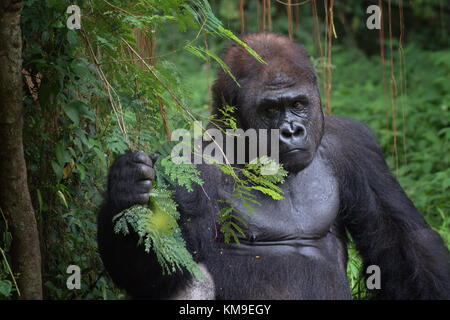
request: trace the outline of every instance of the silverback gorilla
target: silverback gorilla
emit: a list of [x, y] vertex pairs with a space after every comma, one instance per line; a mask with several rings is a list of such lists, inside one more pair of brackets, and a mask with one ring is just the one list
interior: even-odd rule
[[155, 177], [152, 158], [141, 152], [129, 152], [115, 159], [108, 176], [107, 198], [101, 208], [98, 219], [98, 243], [104, 265], [115, 283], [136, 298], [169, 299], [183, 298], [206, 299], [352, 299], [346, 274], [347, 254], [347, 230], [353, 238], [364, 262], [364, 272], [369, 265], [378, 265], [381, 276], [381, 288], [369, 291], [374, 299], [450, 299], [450, 265], [449, 252], [439, 235], [432, 230], [391, 174], [375, 139], [368, 127], [350, 118], [323, 115], [317, 80], [312, 64], [304, 48], [283, 36], [271, 33], [257, 33], [243, 36], [242, 40], [258, 53], [267, 64], [260, 63], [238, 44], [232, 44], [225, 51], [223, 58], [238, 81], [240, 87], [224, 72], [220, 72], [214, 87], [214, 114], [225, 104], [237, 107], [238, 128], [279, 129], [279, 159], [289, 174], [282, 186], [285, 199], [277, 201], [261, 193], [255, 194], [260, 204], [258, 214], [244, 216], [246, 237], [241, 237], [240, 244], [226, 242], [220, 236], [214, 240], [214, 213], [219, 211], [223, 202], [217, 200], [233, 201], [235, 208], [245, 212], [239, 200], [231, 197], [232, 180], [215, 166], [206, 164], [198, 165], [204, 185], [196, 185], [191, 193], [183, 187], [173, 187], [181, 216], [180, 225], [187, 247], [205, 275], [203, 282], [196, 281], [187, 271], [164, 276], [154, 254], [145, 252], [136, 234], [118, 235], [113, 232], [112, 216], [135, 204], [147, 204], [152, 181]]

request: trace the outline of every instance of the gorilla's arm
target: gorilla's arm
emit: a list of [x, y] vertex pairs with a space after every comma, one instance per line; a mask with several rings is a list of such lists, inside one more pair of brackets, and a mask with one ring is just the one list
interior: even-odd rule
[[100, 210], [98, 218], [98, 240], [99, 250], [104, 264], [108, 272], [116, 284], [127, 291], [131, 295], [136, 298], [166, 298], [173, 294], [186, 283], [190, 277], [188, 272], [176, 272], [170, 275], [164, 275], [153, 251], [146, 253], [142, 244], [138, 245], [138, 235], [131, 230], [129, 235], [114, 234], [112, 218], [119, 212], [136, 204], [144, 204], [148, 203], [151, 182], [154, 178], [154, 173], [152, 161], [145, 153], [126, 153], [118, 157], [111, 167], [108, 176], [108, 185], [107, 196]]
[[365, 125], [347, 118], [329, 116], [326, 121], [326, 128], [323, 142], [329, 158], [333, 165], [335, 173], [339, 180], [340, 192], [340, 216], [355, 242], [364, 262], [364, 271], [370, 265], [379, 265], [381, 273], [381, 289], [372, 291], [374, 299], [450, 299], [450, 254], [439, 235], [433, 231], [402, 189], [390, 172], [382, 153], [372, 133]]

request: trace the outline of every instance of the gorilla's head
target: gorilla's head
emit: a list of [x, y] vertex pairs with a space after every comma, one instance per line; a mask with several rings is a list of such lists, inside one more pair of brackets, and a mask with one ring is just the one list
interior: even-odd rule
[[231, 106], [237, 106], [237, 114], [238, 126], [245, 130], [249, 128], [260, 129], [279, 129], [280, 145], [280, 160], [286, 169], [292, 172], [296, 172], [306, 167], [312, 160], [323, 135], [324, 119], [316, 76], [308, 54], [303, 47], [297, 44], [286, 37], [272, 33], [259, 33], [245, 35], [242, 40], [261, 56], [267, 64], [260, 63], [240, 45], [234, 43], [226, 49], [223, 59], [239, 83], [240, 88], [226, 72], [221, 71], [214, 87], [215, 113], [225, 103]]

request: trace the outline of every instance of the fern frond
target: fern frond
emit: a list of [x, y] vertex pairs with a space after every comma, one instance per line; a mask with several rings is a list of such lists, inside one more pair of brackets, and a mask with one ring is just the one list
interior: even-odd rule
[[[251, 216], [259, 211], [253, 205], [261, 206], [261, 204], [257, 199], [256, 194], [251, 191], [256, 190], [271, 197], [275, 200], [282, 200], [284, 192], [277, 184], [283, 182], [288, 173], [282, 168], [281, 164], [276, 164], [266, 157], [256, 158], [252, 163], [246, 165], [240, 169], [225, 165], [219, 165], [220, 171], [233, 177], [235, 183], [231, 193], [232, 197], [239, 200], [242, 204], [247, 214]], [[221, 209], [218, 213], [218, 223], [221, 225], [220, 232], [224, 234], [224, 240], [228, 243], [232, 237], [239, 245], [239, 239], [237, 233], [245, 237], [245, 234], [241, 226], [246, 226], [244, 219], [233, 213], [243, 214], [236, 209], [231, 201], [218, 201], [228, 203], [227, 207]], [[276, 166], [275, 174], [267, 175], [262, 174], [264, 168], [267, 164]], [[243, 178], [239, 178], [239, 175], [235, 171], [239, 172]]]
[[158, 188], [153, 188], [150, 194], [150, 202], [148, 206], [137, 205], [125, 210], [113, 217], [114, 227], [114, 232], [126, 235], [130, 233], [129, 226], [138, 234], [139, 238], [138, 244], [144, 244], [144, 250], [148, 253], [153, 250], [162, 269], [163, 274], [171, 274], [178, 270], [182, 272], [184, 268], [200, 281], [204, 277], [200, 271], [197, 264], [187, 250], [185, 242], [181, 235], [181, 231], [177, 222], [180, 216], [177, 210], [177, 205], [172, 199], [172, 192], [166, 189]]
[[183, 186], [190, 192], [194, 191], [193, 190], [192, 184], [196, 183], [203, 186], [203, 181], [200, 177], [200, 173], [197, 168], [195, 164], [176, 164], [172, 162], [170, 153], [167, 155], [161, 155], [156, 162], [154, 166], [155, 170], [157, 174], [157, 180], [159, 185], [163, 186], [165, 185], [165, 181], [171, 184]]

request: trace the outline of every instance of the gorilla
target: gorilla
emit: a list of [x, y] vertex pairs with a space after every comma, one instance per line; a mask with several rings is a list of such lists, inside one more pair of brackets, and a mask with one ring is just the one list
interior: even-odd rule
[[98, 244], [104, 266], [116, 285], [135, 298], [166, 299], [352, 299], [346, 272], [348, 233], [352, 237], [363, 260], [363, 275], [370, 265], [379, 266], [381, 287], [368, 291], [373, 299], [450, 299], [450, 254], [440, 236], [433, 231], [391, 174], [373, 134], [366, 125], [343, 116], [324, 116], [316, 76], [308, 54], [302, 46], [281, 35], [270, 33], [245, 34], [242, 38], [266, 63], [259, 62], [241, 45], [234, 43], [225, 50], [223, 57], [239, 85], [227, 73], [220, 71], [213, 89], [214, 101], [213, 114], [218, 115], [222, 105], [236, 106], [237, 128], [279, 129], [279, 159], [289, 174], [280, 186], [284, 193], [284, 200], [277, 201], [256, 190], [254, 195], [260, 203], [257, 214], [245, 216], [245, 236], [240, 236], [240, 244], [226, 242], [221, 235], [215, 237], [215, 216], [227, 201], [232, 201], [237, 211], [246, 212], [240, 200], [232, 196], [233, 180], [214, 165], [202, 164], [197, 167], [205, 184], [194, 186], [191, 192], [180, 186], [173, 186], [175, 197], [181, 217], [179, 223], [187, 248], [205, 276], [200, 282], [186, 272], [177, 271], [169, 275], [163, 273], [154, 253], [146, 253], [135, 232], [126, 236], [113, 233], [113, 215], [135, 204], [146, 204], [155, 174], [153, 167], [155, 159], [142, 152], [129, 152], [115, 159], [108, 174], [107, 195], [98, 215]]

